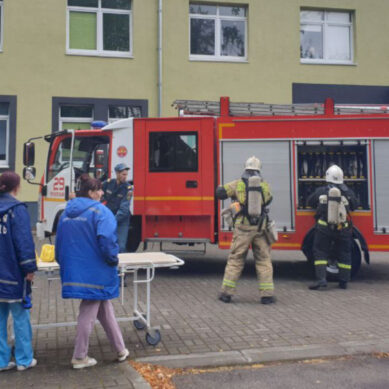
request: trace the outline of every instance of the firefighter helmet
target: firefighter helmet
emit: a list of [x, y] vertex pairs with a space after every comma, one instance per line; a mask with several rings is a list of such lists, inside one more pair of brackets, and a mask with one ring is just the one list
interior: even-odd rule
[[343, 171], [340, 167], [336, 165], [333, 165], [329, 167], [326, 172], [326, 182], [330, 183], [339, 184], [343, 184]]
[[248, 158], [245, 164], [245, 169], [252, 170], [260, 171], [261, 169], [261, 163], [259, 159], [254, 156]]

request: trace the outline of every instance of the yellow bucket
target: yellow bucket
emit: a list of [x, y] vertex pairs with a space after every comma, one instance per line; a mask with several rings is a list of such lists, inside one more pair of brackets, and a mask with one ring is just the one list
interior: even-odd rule
[[43, 262], [54, 262], [55, 260], [55, 246], [53, 245], [48, 244], [44, 244], [42, 247], [40, 256], [40, 260]]

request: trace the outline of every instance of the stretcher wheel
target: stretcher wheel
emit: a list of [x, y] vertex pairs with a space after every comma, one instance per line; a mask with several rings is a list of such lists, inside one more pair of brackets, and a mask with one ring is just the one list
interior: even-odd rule
[[155, 346], [156, 345], [160, 342], [161, 338], [161, 335], [159, 330], [154, 330], [153, 333], [153, 335], [149, 333], [146, 333], [146, 342], [151, 345]]
[[133, 323], [134, 327], [138, 330], [141, 330], [145, 328], [146, 326], [147, 325], [143, 322], [139, 320], [134, 320]]

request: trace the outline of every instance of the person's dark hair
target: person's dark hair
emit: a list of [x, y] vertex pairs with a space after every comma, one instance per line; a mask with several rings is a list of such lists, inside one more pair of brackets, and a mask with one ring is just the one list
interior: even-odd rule
[[89, 190], [94, 191], [98, 190], [102, 188], [102, 184], [100, 180], [90, 177], [88, 174], [84, 173], [78, 178], [76, 188], [76, 196], [79, 197], [88, 197], [89, 199], [89, 193], [88, 195]]
[[7, 193], [11, 192], [15, 189], [20, 185], [20, 177], [17, 173], [10, 171], [6, 171], [0, 175], [0, 193]]

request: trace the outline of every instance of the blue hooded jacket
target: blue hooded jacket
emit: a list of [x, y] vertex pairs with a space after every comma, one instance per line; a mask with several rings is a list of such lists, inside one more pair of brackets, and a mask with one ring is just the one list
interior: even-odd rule
[[119, 297], [119, 278], [117, 273], [118, 255], [119, 250], [116, 233], [117, 224], [111, 211], [102, 204], [89, 198], [80, 197], [69, 201], [59, 221], [56, 240], [56, 258], [60, 266], [60, 272], [62, 283], [62, 297], [93, 300], [105, 300]]
[[[30, 228], [30, 220], [25, 204], [19, 201], [9, 194], [0, 194], [0, 301], [10, 302], [21, 301], [23, 297], [23, 291], [24, 279], [27, 274], [37, 270], [34, 244]], [[30, 283], [27, 283], [27, 294], [31, 294]]]

